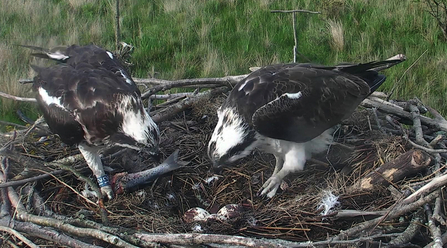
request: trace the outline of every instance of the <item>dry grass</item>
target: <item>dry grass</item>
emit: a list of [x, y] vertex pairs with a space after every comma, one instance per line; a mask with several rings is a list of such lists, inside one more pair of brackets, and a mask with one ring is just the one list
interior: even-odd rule
[[203, 71], [204, 75], [211, 75], [215, 74], [216, 69], [220, 71], [220, 69], [222, 66], [222, 61], [219, 56], [218, 51], [210, 49], [207, 50], [210, 51], [206, 54], [204, 63], [203, 64]]
[[344, 47], [344, 33], [343, 24], [339, 21], [330, 19], [328, 22], [329, 29], [330, 35], [331, 33], [332, 42], [331, 44], [334, 49], [339, 52], [343, 51]]

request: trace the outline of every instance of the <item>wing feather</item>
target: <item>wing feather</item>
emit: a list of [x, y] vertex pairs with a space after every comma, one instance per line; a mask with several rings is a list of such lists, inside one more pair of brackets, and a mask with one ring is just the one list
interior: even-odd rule
[[50, 97], [60, 99], [60, 108], [52, 104], [50, 106], [43, 100], [41, 96], [37, 97], [39, 103], [47, 121], [50, 120], [49, 125], [53, 132], [59, 134], [65, 143], [75, 144], [73, 136], [77, 136], [84, 137], [90, 143], [102, 142], [103, 139], [119, 131], [120, 126], [123, 120], [123, 116], [117, 110], [121, 100], [124, 96], [139, 97], [140, 93], [134, 85], [127, 83], [123, 77], [115, 77], [114, 72], [101, 68], [90, 68], [86, 66], [81, 69], [73, 67], [69, 65], [62, 64], [38, 70], [38, 74], [34, 80], [34, 87], [37, 92], [39, 88], [43, 88]]
[[238, 110], [255, 130], [268, 137], [297, 142], [305, 142], [314, 138], [329, 128], [337, 124], [344, 118], [352, 113], [360, 102], [369, 94], [370, 89], [367, 83], [359, 77], [338, 71], [315, 68], [309, 65], [289, 64], [278, 67], [278, 65], [259, 70], [246, 78], [240, 85], [246, 84], [241, 88], [232, 92], [227, 103], [237, 106]]

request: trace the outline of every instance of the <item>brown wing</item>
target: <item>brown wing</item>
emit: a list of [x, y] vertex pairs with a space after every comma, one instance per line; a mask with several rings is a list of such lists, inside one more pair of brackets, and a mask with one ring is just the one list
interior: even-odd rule
[[[64, 142], [71, 144], [80, 142], [77, 137], [85, 137], [86, 140], [92, 143], [99, 142], [106, 137], [117, 132], [122, 121], [122, 117], [117, 112], [117, 105], [121, 97], [127, 95], [137, 98], [139, 96], [139, 92], [133, 84], [128, 84], [123, 77], [116, 77], [113, 72], [103, 69], [84, 68], [79, 70], [67, 65], [54, 65], [48, 68], [38, 68], [34, 67], [38, 73], [34, 80], [34, 88], [39, 94], [37, 97], [39, 104], [50, 127], [55, 133], [59, 134]], [[58, 98], [60, 105], [56, 104], [49, 104], [41, 94], [39, 89], [43, 89], [48, 97]]]

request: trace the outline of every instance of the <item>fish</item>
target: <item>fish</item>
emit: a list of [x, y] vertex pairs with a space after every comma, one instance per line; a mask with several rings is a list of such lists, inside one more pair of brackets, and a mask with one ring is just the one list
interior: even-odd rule
[[162, 163], [156, 167], [146, 170], [134, 173], [130, 173], [124, 172], [115, 174], [111, 181], [112, 188], [114, 189], [115, 194], [122, 194], [125, 192], [131, 192], [144, 186], [154, 181], [163, 175], [175, 170], [182, 168], [190, 163], [186, 161], [179, 161], [178, 158], [179, 150], [177, 149]]

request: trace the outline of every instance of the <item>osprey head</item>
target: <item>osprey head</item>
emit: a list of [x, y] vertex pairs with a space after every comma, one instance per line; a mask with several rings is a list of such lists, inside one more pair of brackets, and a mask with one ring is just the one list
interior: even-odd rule
[[218, 121], [208, 145], [208, 155], [213, 164], [213, 168], [218, 168], [224, 165], [230, 164], [250, 154], [258, 145], [258, 134], [251, 128], [249, 126], [237, 112], [236, 109], [230, 108], [221, 109], [222, 107], [217, 110], [218, 116]]

